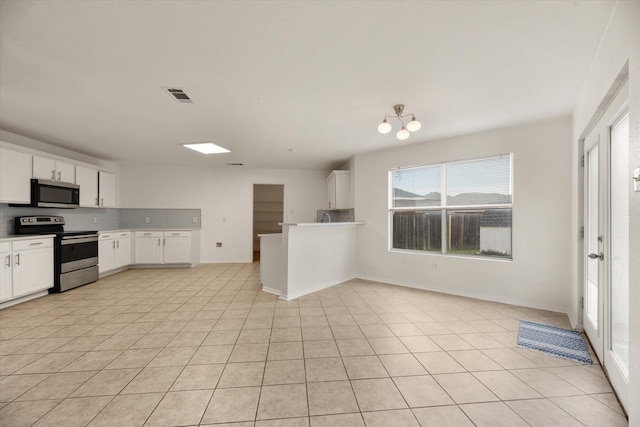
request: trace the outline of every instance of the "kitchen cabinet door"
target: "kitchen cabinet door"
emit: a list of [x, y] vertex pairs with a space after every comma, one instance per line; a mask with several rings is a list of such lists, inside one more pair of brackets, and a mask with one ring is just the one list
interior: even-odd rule
[[162, 232], [149, 232], [150, 236], [139, 237], [137, 232], [135, 239], [134, 258], [136, 264], [162, 264]]
[[80, 186], [80, 207], [96, 207], [98, 204], [98, 172], [96, 169], [88, 168], [80, 166], [76, 166], [76, 184]]
[[0, 147], [0, 202], [5, 203], [29, 203], [31, 198], [30, 182], [32, 174], [32, 154], [15, 151]]
[[33, 156], [33, 178], [36, 178], [48, 180], [56, 180], [56, 168], [54, 159], [38, 156]]
[[98, 259], [99, 273], [111, 270], [115, 268], [115, 240], [111, 234], [107, 235], [100, 235], [98, 246]]
[[12, 289], [12, 266], [13, 260], [11, 250], [10, 252], [11, 243], [0, 243], [0, 303], [10, 300], [13, 296]]
[[33, 156], [33, 177], [36, 178], [71, 183], [75, 183], [75, 165], [70, 163], [65, 162], [45, 157], [37, 156]]
[[116, 238], [115, 259], [115, 268], [120, 268], [131, 264], [131, 239], [129, 233], [122, 233], [121, 236]]
[[328, 198], [327, 207], [329, 209], [349, 209], [350, 189], [350, 172], [348, 171], [337, 170], [332, 172], [327, 179], [327, 200]]
[[75, 169], [75, 165], [70, 163], [60, 162], [62, 161], [56, 161], [56, 180], [58, 181], [76, 184]]
[[165, 239], [164, 244], [164, 263], [191, 263], [191, 240], [189, 232], [164, 232]]
[[14, 247], [13, 261], [13, 298], [27, 295], [53, 287], [54, 272], [53, 267], [53, 247], [49, 246], [36, 249], [32, 249], [16, 251]]
[[116, 184], [115, 175], [104, 171], [99, 171], [99, 205], [102, 207], [116, 207]]

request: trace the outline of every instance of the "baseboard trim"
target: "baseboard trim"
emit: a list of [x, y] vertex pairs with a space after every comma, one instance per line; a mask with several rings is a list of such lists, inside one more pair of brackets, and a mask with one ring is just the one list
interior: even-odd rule
[[470, 292], [451, 290], [452, 291], [426, 286], [418, 285], [406, 282], [390, 280], [387, 278], [383, 278], [365, 275], [358, 275], [357, 278], [364, 280], [374, 281], [397, 286], [402, 286], [414, 289], [436, 292], [444, 294], [460, 296], [494, 302], [519, 306], [529, 308], [543, 310], [569, 315], [568, 311], [564, 307], [552, 306], [541, 304], [533, 304], [527, 301], [509, 298], [505, 298], [493, 295], [488, 295], [480, 293]]

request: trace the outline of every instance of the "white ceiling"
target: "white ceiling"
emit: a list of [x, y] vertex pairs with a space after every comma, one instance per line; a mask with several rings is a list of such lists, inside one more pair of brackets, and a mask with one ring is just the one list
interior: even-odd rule
[[[0, 12], [0, 125], [2, 129], [107, 160], [222, 167], [231, 162], [243, 162], [245, 167], [326, 169], [338, 166], [355, 154], [571, 113], [578, 93], [597, 50], [615, 3], [611, 1], [381, 1], [377, 2], [295, 1], [276, 2], [212, 1], [65, 1], [2, 0]], [[377, 124], [400, 102], [423, 123], [422, 129], [404, 143], [395, 139], [396, 122], [392, 134], [378, 135]], [[205, 156], [182, 148], [180, 144], [210, 140], [233, 151], [229, 154]], [[179, 104], [160, 88], [167, 86], [181, 87], [193, 98], [194, 104]]]

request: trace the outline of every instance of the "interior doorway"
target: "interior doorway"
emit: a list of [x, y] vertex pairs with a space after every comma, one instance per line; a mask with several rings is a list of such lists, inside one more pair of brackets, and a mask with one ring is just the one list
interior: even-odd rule
[[283, 222], [284, 218], [284, 185], [280, 184], [254, 184], [253, 189], [253, 261], [260, 261], [260, 243], [259, 234], [265, 234], [282, 233], [282, 227], [278, 224]]

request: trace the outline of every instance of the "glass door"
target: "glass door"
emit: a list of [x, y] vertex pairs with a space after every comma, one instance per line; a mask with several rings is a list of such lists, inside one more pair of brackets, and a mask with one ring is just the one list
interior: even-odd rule
[[629, 200], [631, 177], [629, 171], [629, 111], [623, 110], [610, 127], [610, 169], [609, 232], [610, 238], [609, 281], [608, 326], [604, 364], [610, 379], [623, 405], [628, 408], [626, 400], [628, 395], [629, 357]]
[[586, 253], [585, 266], [584, 301], [583, 322], [585, 331], [590, 341], [594, 351], [599, 360], [603, 360], [604, 337], [602, 325], [603, 315], [603, 291], [602, 287], [603, 277], [603, 239], [601, 222], [600, 165], [600, 136], [595, 130], [585, 142], [585, 245]]
[[584, 206], [585, 217], [584, 268], [584, 299], [583, 322], [585, 332], [621, 403], [628, 411], [629, 341], [629, 201], [631, 181], [629, 166], [629, 140], [628, 81], [619, 90], [585, 141], [584, 150], [584, 184], [585, 189]]

